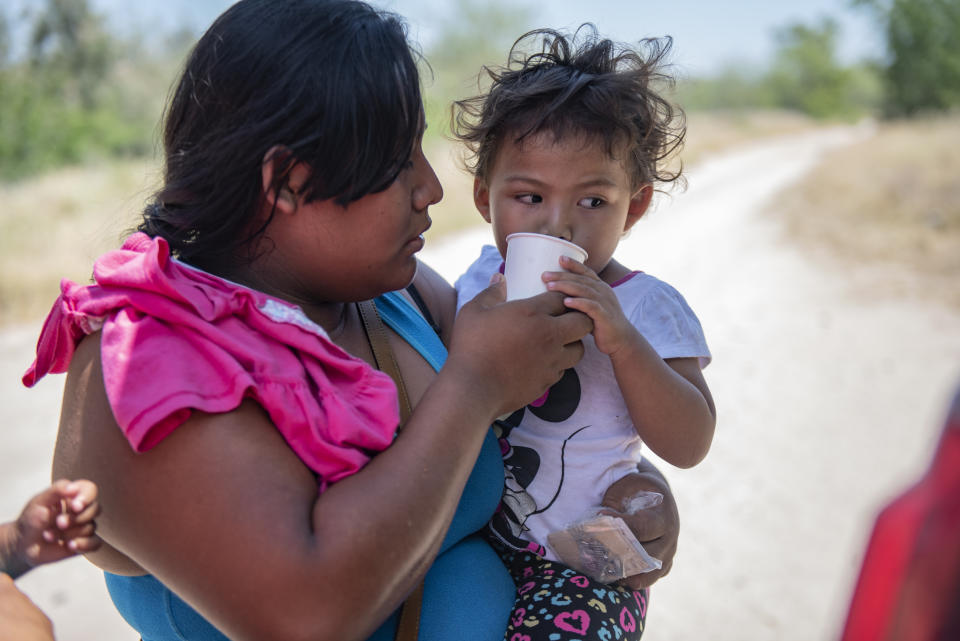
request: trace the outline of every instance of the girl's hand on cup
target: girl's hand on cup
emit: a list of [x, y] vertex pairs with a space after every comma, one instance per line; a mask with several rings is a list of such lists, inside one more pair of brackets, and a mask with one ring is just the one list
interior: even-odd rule
[[583, 355], [582, 338], [593, 329], [589, 316], [567, 310], [560, 294], [549, 293], [505, 303], [505, 280], [496, 273], [489, 287], [460, 309], [454, 325], [448, 361], [452, 368], [464, 372], [479, 393], [481, 387], [489, 393], [495, 416], [514, 411], [538, 398], [563, 375], [564, 371], [577, 363]]
[[604, 354], [611, 355], [629, 343], [631, 335], [636, 331], [624, 315], [618, 299], [611, 286], [599, 278], [596, 273], [581, 262], [567, 256], [562, 256], [559, 261], [565, 271], [555, 271], [547, 272], [542, 276], [548, 290], [559, 292], [565, 295], [564, 304], [570, 309], [582, 312], [590, 316], [594, 323], [593, 335], [598, 349]]

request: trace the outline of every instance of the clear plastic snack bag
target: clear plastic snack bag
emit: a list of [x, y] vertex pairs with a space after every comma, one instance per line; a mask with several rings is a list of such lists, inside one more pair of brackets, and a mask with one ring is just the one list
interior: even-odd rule
[[[626, 577], [662, 568], [661, 561], [649, 555], [621, 518], [601, 513], [604, 508], [591, 509], [586, 515], [561, 530], [548, 534], [548, 543], [560, 561], [600, 583], [612, 583]], [[644, 492], [631, 499], [625, 511], [629, 514], [660, 504], [663, 498], [661, 494], [653, 492]]]

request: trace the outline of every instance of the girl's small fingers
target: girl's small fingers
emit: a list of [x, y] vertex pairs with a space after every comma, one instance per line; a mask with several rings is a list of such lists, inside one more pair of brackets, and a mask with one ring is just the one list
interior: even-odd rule
[[65, 494], [71, 497], [71, 504], [78, 501], [85, 505], [93, 502], [97, 499], [98, 493], [98, 488], [93, 482], [83, 479], [68, 482], [66, 487]]
[[84, 553], [93, 551], [99, 548], [102, 542], [99, 536], [89, 536], [87, 537], [74, 538], [67, 541], [66, 546], [69, 550], [80, 553]]
[[569, 271], [546, 271], [541, 274], [541, 280], [546, 283], [564, 280], [571, 280], [575, 278], [582, 278], [582, 276]]
[[73, 509], [75, 513], [73, 517], [74, 521], [80, 523], [85, 523], [93, 520], [100, 514], [101, 508], [98, 501], [81, 506], [81, 510], [77, 511], [75, 505], [71, 504], [71, 509]]
[[592, 271], [585, 267], [581, 266], [583, 268], [579, 270], [569, 269], [571, 270], [549, 271], [541, 273], [541, 279], [545, 282], [564, 280], [583, 281], [583, 282], [596, 283], [602, 282]]
[[62, 478], [54, 481], [48, 489], [55, 492], [62, 496], [72, 494], [71, 486], [74, 483], [68, 479]]
[[596, 331], [598, 325], [603, 322], [603, 315], [597, 311], [597, 306], [590, 300], [582, 298], [569, 297], [564, 299], [564, 303], [568, 310], [572, 311], [579, 312], [591, 318], [594, 323], [594, 331]]
[[563, 280], [554, 280], [546, 282], [546, 286], [549, 291], [556, 291], [572, 297], [585, 298], [596, 300], [600, 300], [603, 295], [603, 291], [594, 286], [592, 282], [581, 280], [565, 279]]
[[564, 299], [564, 303], [567, 308], [576, 310], [582, 312], [595, 319], [595, 321], [605, 316], [603, 306], [597, 301], [587, 297], [579, 296], [570, 296]]
[[613, 315], [599, 302], [590, 298], [578, 297], [566, 297], [563, 302], [568, 310], [580, 312], [590, 317], [594, 322], [594, 330], [610, 331], [613, 321]]
[[568, 256], [560, 256], [560, 263], [563, 268], [569, 271], [580, 274], [588, 274], [596, 276], [594, 272], [582, 262]]
[[66, 530], [60, 532], [58, 537], [60, 540], [65, 542], [70, 540], [90, 537], [94, 535], [96, 530], [96, 524], [91, 522], [92, 523], [78, 524], [73, 526]]

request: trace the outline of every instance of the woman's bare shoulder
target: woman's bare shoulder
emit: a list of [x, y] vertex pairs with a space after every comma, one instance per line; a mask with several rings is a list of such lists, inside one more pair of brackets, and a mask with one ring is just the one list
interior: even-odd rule
[[100, 357], [100, 346], [101, 334], [97, 332], [82, 339], [75, 351], [68, 370], [63, 395], [59, 427], [53, 462], [53, 478], [88, 478], [87, 473], [99, 462], [95, 452], [104, 448], [114, 449], [122, 437], [114, 419], [106, 394]]
[[419, 261], [414, 283], [423, 298], [431, 313], [441, 328], [441, 333], [444, 343], [448, 344], [448, 341], [456, 313], [456, 292], [449, 282], [444, 279], [438, 272], [424, 262]]

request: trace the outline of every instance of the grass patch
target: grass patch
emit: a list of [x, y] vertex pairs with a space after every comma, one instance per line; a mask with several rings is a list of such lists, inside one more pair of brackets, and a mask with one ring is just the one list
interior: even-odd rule
[[824, 125], [824, 121], [818, 121], [797, 112], [766, 110], [768, 111], [695, 111], [687, 114], [687, 123], [688, 127], [686, 143], [680, 157], [685, 165], [691, 165], [712, 155], [748, 143], [768, 138], [801, 133]]
[[0, 199], [4, 204], [4, 212], [0, 220], [0, 325], [37, 320], [45, 315], [59, 292], [60, 278], [68, 278], [77, 282], [88, 282], [93, 259], [104, 251], [116, 247], [124, 231], [132, 226], [158, 175], [153, 164], [147, 161], [123, 161], [57, 170], [22, 182], [0, 185]]
[[951, 116], [880, 124], [877, 135], [861, 143], [833, 152], [803, 181], [781, 195], [785, 232], [814, 252], [858, 277], [857, 283], [873, 294], [883, 291], [895, 296], [909, 295], [935, 299], [960, 308], [960, 181], [956, 178], [960, 160], [960, 114]]

